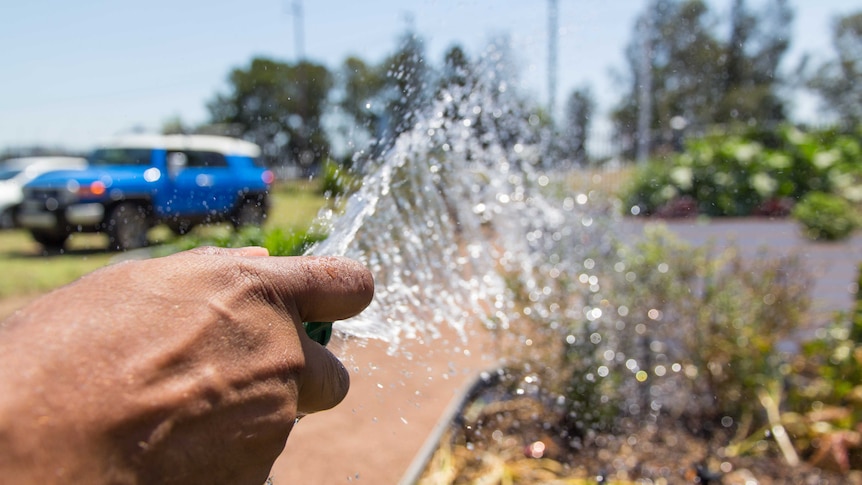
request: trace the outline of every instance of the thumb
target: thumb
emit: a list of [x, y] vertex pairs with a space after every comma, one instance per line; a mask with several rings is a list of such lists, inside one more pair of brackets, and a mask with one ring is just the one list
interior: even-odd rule
[[[374, 292], [374, 282], [370, 271], [357, 261], [341, 257], [326, 257], [304, 256], [289, 258], [291, 265], [289, 279], [291, 283], [284, 288], [288, 293], [288, 301], [292, 300], [298, 315], [303, 322], [329, 322], [346, 319], [356, 315], [368, 306], [372, 300]], [[277, 260], [282, 258], [264, 258], [269, 261]]]

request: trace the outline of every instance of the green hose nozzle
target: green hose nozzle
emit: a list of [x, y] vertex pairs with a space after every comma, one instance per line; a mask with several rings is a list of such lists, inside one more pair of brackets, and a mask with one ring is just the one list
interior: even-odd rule
[[329, 342], [332, 334], [332, 322], [303, 322], [303, 326], [308, 336], [313, 340], [324, 346]]

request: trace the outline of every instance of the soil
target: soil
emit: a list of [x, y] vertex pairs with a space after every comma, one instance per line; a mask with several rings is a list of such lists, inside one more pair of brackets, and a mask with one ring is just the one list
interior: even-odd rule
[[781, 484], [862, 484], [862, 472], [843, 473], [830, 468], [833, 463], [821, 468], [805, 460], [792, 467], [778, 452], [729, 457], [727, 445], [734, 437], [728, 429], [710, 433], [696, 432], [684, 426], [680, 420], [661, 417], [652, 419], [622, 420], [616, 429], [563, 440], [553, 428], [559, 418], [531, 397], [482, 404], [478, 412], [468, 404], [465, 421], [445, 435], [440, 447], [431, 460], [420, 483], [424, 485], [438, 484], [503, 483], [502, 476], [514, 483], [611, 483], [764, 485]]

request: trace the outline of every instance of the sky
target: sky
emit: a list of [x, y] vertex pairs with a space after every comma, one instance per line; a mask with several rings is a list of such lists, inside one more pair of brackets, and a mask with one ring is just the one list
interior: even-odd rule
[[[178, 117], [191, 126], [207, 121], [206, 102], [227, 89], [226, 77], [232, 68], [245, 67], [257, 55], [295, 63], [300, 47], [308, 59], [335, 69], [351, 54], [376, 63], [395, 50], [399, 36], [410, 26], [424, 39], [430, 63], [439, 65], [447, 48], [460, 44], [472, 58], [479, 54], [494, 36], [509, 35], [521, 70], [522, 90], [543, 104], [547, 104], [548, 0], [284, 0], [150, 0], [134, 2], [111, 0], [11, 0], [0, 3], [0, 150], [37, 144], [83, 151], [109, 137], [135, 129], [158, 131], [167, 119]], [[613, 73], [626, 72], [623, 52], [630, 39], [635, 18], [649, 0], [558, 0], [558, 48], [557, 107], [574, 88], [589, 86], [597, 100], [599, 118], [610, 109], [622, 90]], [[796, 11], [791, 49], [785, 60], [786, 68], [808, 52], [816, 62], [831, 56], [831, 20], [837, 15], [860, 11], [859, 0], [789, 0]], [[799, 116], [816, 116], [812, 100], [801, 99], [794, 108]], [[732, 0], [708, 0], [714, 13], [726, 15]], [[302, 29], [297, 31], [293, 6], [301, 5]], [[764, 0], [748, 0], [755, 9]]]

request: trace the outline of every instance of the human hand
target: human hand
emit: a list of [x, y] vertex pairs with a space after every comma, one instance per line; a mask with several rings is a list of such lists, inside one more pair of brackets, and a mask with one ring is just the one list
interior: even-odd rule
[[371, 274], [355, 261], [331, 257], [268, 258], [262, 248], [229, 249], [202, 248], [163, 258], [121, 263], [101, 269], [28, 305], [1, 324], [0, 336], [0, 475], [16, 483], [264, 483], [298, 416], [329, 408], [341, 401], [349, 388], [349, 374], [331, 353], [304, 335], [301, 321], [336, 321], [356, 315], [369, 304], [374, 290]]

